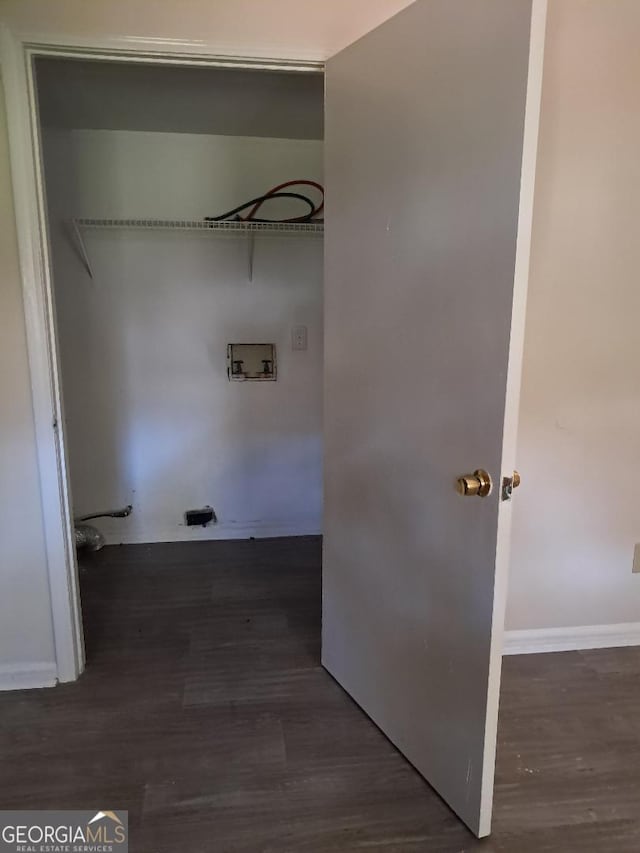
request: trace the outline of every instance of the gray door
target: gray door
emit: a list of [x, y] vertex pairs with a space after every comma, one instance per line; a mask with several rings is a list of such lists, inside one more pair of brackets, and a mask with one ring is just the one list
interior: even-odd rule
[[[517, 393], [507, 393], [516, 262], [532, 0], [420, 0], [328, 61], [326, 91], [325, 530], [323, 580], [323, 665], [478, 836], [490, 830], [508, 535], [508, 506], [500, 501], [505, 425], [517, 405]], [[489, 496], [461, 496], [456, 489], [458, 475], [485, 468], [495, 483]]]

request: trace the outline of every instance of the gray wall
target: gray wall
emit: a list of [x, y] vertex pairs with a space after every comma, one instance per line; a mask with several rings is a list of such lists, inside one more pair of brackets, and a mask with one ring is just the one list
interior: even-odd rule
[[250, 71], [56, 59], [39, 59], [36, 64], [41, 124], [45, 127], [196, 133], [216, 135], [269, 137], [295, 139], [323, 139], [323, 99], [324, 79], [321, 73], [298, 74], [285, 72]]

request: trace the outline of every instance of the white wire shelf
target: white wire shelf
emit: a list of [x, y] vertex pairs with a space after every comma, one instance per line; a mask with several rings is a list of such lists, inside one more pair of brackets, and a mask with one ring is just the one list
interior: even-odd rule
[[263, 233], [323, 234], [324, 222], [253, 222], [230, 220], [219, 221], [191, 220], [128, 219], [99, 219], [77, 218], [73, 220], [80, 228], [107, 229], [138, 229], [161, 230], [192, 230], [242, 234]]
[[93, 272], [82, 234], [83, 229], [158, 230], [195, 231], [211, 233], [216, 235], [249, 236], [249, 280], [253, 275], [254, 236], [262, 235], [282, 236], [287, 235], [310, 236], [322, 236], [324, 231], [324, 223], [320, 221], [296, 222], [261, 222], [234, 220], [213, 221], [201, 220], [122, 219], [75, 218], [71, 221], [83, 262], [89, 274], [93, 279]]

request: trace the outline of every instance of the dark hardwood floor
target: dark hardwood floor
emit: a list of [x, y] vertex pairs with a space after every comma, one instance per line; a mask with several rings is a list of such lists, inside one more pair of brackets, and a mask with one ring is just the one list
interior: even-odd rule
[[147, 853], [320, 853], [339, 850], [363, 853], [458, 853], [477, 850], [486, 853], [638, 853], [640, 849], [640, 648], [506, 658], [504, 662], [493, 836], [479, 843], [319, 665], [320, 591], [320, 542], [313, 538], [296, 539], [110, 547], [84, 561], [81, 580], [89, 666], [79, 682], [52, 689], [0, 694], [0, 808], [128, 808], [132, 852]]

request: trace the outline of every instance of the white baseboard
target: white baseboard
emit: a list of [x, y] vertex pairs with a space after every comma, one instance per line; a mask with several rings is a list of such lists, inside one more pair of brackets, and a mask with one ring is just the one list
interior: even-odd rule
[[582, 626], [559, 628], [520, 630], [505, 631], [503, 654], [508, 655], [619, 647], [640, 645], [640, 622], [603, 625]]
[[57, 671], [55, 663], [28, 663], [30, 664], [0, 665], [0, 691], [31, 689], [56, 686], [57, 680]]

